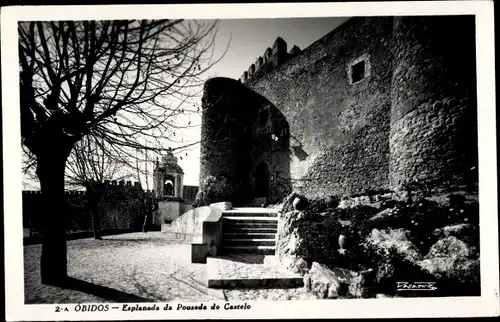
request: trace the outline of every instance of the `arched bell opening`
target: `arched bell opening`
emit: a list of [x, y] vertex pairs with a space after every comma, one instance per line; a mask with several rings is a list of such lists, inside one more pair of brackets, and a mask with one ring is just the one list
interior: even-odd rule
[[174, 196], [175, 188], [175, 179], [173, 176], [169, 175], [168, 174], [165, 178], [163, 192], [164, 190], [164, 196]]

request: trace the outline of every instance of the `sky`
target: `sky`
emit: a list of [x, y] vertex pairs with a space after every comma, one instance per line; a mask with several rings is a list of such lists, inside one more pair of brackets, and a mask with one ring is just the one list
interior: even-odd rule
[[[265, 52], [266, 48], [271, 47], [277, 37], [281, 37], [287, 44], [288, 51], [296, 44], [302, 50], [333, 30], [348, 19], [339, 17], [319, 18], [290, 18], [268, 19], [220, 19], [218, 31], [215, 38], [214, 59], [222, 57], [207, 73], [206, 78], [215, 76], [232, 78], [237, 79]], [[200, 168], [199, 157], [199, 143], [176, 154], [179, 165], [184, 169], [184, 185], [199, 185], [199, 172]], [[180, 122], [190, 123], [197, 126], [181, 131], [176, 138], [182, 137], [184, 144], [200, 141], [201, 115], [191, 114]], [[147, 162], [147, 175], [141, 176], [140, 180], [144, 189], [152, 189], [153, 185], [152, 173], [154, 156], [149, 156], [151, 162]], [[23, 181], [25, 189], [38, 190], [38, 183], [26, 178]], [[201, 95], [197, 103], [201, 105]], [[174, 144], [165, 142], [175, 148]], [[146, 170], [145, 163], [141, 168]], [[135, 180], [133, 177], [125, 180]]]
[[[303, 50], [347, 20], [348, 18], [333, 17], [329, 18], [291, 18], [269, 19], [233, 19], [221, 20], [215, 42], [214, 57], [221, 57], [229, 44], [226, 54], [209, 72], [217, 76], [237, 79], [256, 61], [258, 57], [263, 55], [267, 47], [271, 47], [277, 37], [281, 37], [287, 44], [288, 51], [294, 44]], [[198, 185], [199, 167], [199, 144], [189, 151], [180, 155], [179, 163], [184, 171], [184, 185]], [[185, 133], [187, 140], [199, 140], [200, 126]], [[195, 121], [199, 124], [201, 122], [199, 116]]]

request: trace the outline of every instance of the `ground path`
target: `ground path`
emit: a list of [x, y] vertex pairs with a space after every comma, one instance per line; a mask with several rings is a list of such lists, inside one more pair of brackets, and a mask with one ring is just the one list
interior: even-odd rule
[[177, 300], [192, 301], [228, 300], [276, 300], [313, 299], [312, 295], [308, 294], [303, 288], [230, 290], [209, 289], [206, 282], [207, 272], [205, 264], [194, 264], [190, 262], [190, 245], [170, 239], [166, 234], [157, 232], [133, 233], [102, 237], [104, 240], [84, 239], [68, 241], [68, 274], [81, 284], [74, 290], [64, 289], [40, 284], [39, 266], [41, 249], [40, 245], [24, 246], [25, 290], [25, 300], [27, 304], [40, 303], [126, 302], [155, 301], [173, 301]]

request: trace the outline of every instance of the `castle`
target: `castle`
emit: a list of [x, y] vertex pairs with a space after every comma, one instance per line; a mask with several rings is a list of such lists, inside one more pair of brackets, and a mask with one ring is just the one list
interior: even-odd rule
[[302, 51], [294, 45], [288, 52], [286, 42], [280, 38], [237, 80], [226, 78], [214, 78], [207, 81], [204, 87], [201, 144], [200, 190], [209, 189], [205, 184], [209, 178], [222, 182], [224, 187], [211, 195], [209, 202], [231, 201], [236, 205], [247, 205], [257, 198], [265, 197], [269, 203], [278, 201], [291, 191], [296, 190], [311, 198], [324, 198], [334, 195], [360, 195], [380, 191], [399, 191], [415, 185], [434, 191], [467, 189], [477, 192], [478, 177], [475, 30], [474, 16], [407, 16], [403, 17], [358, 17], [352, 18]]

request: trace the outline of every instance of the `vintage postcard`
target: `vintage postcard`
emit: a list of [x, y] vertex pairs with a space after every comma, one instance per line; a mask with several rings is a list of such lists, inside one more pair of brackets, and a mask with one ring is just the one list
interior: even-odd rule
[[435, 1], [425, 2], [72, 6], [6, 7], [1, 11], [5, 229], [6, 321], [65, 320], [118, 320], [262, 318], [466, 317], [499, 316], [499, 282], [493, 1]]

